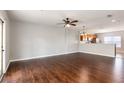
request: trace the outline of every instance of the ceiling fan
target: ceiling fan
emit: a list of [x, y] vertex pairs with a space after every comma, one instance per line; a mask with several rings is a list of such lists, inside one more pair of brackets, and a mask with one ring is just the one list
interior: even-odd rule
[[63, 23], [58, 23], [60, 24], [64, 24], [64, 27], [76, 26], [76, 24], [75, 23], [79, 21], [77, 20], [72, 20], [71, 22], [70, 18], [66, 18], [66, 19], [61, 20], [65, 22]]

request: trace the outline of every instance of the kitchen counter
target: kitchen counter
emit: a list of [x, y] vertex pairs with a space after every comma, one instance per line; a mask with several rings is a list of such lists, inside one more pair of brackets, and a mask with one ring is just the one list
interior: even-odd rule
[[115, 57], [116, 53], [116, 48], [115, 44], [110, 44], [96, 43], [89, 43], [83, 44], [85, 43], [80, 43], [79, 47], [79, 51], [85, 53], [87, 53], [99, 55], [113, 57]]

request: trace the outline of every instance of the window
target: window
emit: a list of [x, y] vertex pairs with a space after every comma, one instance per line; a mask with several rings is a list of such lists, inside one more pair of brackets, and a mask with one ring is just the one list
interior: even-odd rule
[[121, 48], [121, 36], [106, 36], [108, 37], [104, 37], [104, 43], [109, 44], [116, 44], [116, 47]]

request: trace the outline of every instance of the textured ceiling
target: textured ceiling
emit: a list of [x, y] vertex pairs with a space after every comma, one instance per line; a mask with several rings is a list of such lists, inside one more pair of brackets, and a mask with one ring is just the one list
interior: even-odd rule
[[[122, 10], [73, 10], [62, 10], [58, 11], [54, 10], [23, 10], [11, 10], [7, 12], [11, 20], [16, 21], [28, 22], [32, 23], [41, 24], [47, 25], [56, 26], [58, 27], [57, 23], [61, 23], [64, 18], [68, 17], [72, 19], [73, 20], [79, 20], [76, 27], [74, 28], [78, 29], [82, 29], [83, 25], [85, 25], [87, 29], [87, 31], [92, 32], [92, 31], [95, 32], [95, 31], [97, 32], [101, 31], [102, 32], [110, 30], [112, 31], [117, 30], [124, 30], [124, 11]], [[110, 18], [108, 18], [107, 15], [109, 14], [114, 15]], [[112, 19], [114, 19], [117, 21], [115, 22], [111, 22]], [[60, 25], [58, 26], [62, 26], [62, 27], [64, 26]]]

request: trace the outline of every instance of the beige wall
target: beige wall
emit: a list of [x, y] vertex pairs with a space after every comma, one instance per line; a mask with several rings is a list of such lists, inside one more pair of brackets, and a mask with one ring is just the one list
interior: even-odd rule
[[104, 37], [107, 36], [121, 36], [121, 48], [117, 48], [117, 52], [123, 52], [124, 54], [124, 31], [118, 31], [114, 32], [110, 32], [102, 33], [97, 33], [97, 36], [100, 40], [102, 44], [104, 41]]
[[66, 33], [64, 28], [56, 27], [50, 26], [52, 27], [42, 24], [36, 24], [17, 21], [13, 21], [9, 20], [11, 21], [11, 25], [10, 42], [11, 42], [10, 47], [10, 60], [12, 61], [25, 59], [29, 59], [33, 58], [49, 56], [63, 54], [74, 52], [77, 52], [78, 50], [78, 40], [79, 42], [78, 33], [77, 31], [68, 31], [67, 29]]

